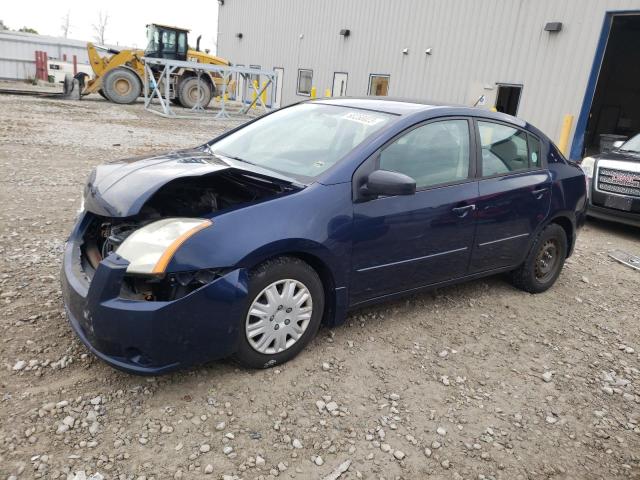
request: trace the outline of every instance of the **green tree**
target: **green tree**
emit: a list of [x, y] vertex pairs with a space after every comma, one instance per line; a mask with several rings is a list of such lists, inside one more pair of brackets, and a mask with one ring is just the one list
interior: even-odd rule
[[38, 33], [35, 29], [28, 27], [24, 26], [18, 30], [20, 32], [36, 34], [38, 34]]
[[0, 30], [9, 30], [9, 28], [4, 24], [3, 20], [0, 19]]

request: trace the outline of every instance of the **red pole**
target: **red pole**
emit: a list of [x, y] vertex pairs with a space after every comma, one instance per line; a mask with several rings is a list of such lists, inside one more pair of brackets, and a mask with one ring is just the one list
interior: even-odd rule
[[63, 61], [65, 61], [66, 63], [67, 59], [67, 55], [65, 54], [63, 54]]
[[43, 78], [43, 51], [37, 51], [39, 60], [38, 63], [37, 78], [40, 80], [44, 79]]
[[42, 54], [43, 52], [43, 79], [44, 81], [48, 81], [48, 58], [47, 53], [43, 51]]
[[77, 57], [74, 53], [73, 58], [73, 68], [74, 76], [78, 73], [77, 68]]
[[35, 57], [36, 79], [39, 79], [40, 77], [40, 51], [36, 50], [35, 53]]

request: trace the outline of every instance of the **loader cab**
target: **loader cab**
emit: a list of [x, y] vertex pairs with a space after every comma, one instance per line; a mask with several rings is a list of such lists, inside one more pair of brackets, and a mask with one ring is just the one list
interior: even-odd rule
[[188, 40], [187, 38], [188, 30], [156, 24], [151, 24], [147, 26], [147, 45], [144, 55], [151, 58], [160, 58], [183, 61], [187, 61]]

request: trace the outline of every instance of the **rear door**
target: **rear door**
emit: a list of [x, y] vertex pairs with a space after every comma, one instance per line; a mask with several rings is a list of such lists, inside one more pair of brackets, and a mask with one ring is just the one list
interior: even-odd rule
[[416, 180], [417, 191], [414, 195], [384, 197], [356, 202], [354, 206], [354, 240], [352, 252], [351, 299], [352, 304], [388, 294], [448, 280], [466, 275], [473, 241], [475, 224], [474, 212], [478, 191], [478, 181], [474, 177], [475, 138], [471, 121], [465, 118], [451, 118], [434, 121], [416, 126], [387, 144], [379, 153], [363, 164], [354, 176], [354, 183], [358, 186], [358, 176], [377, 169], [395, 171], [408, 175]]
[[475, 120], [477, 140], [479, 148], [479, 198], [477, 204], [477, 230], [471, 259], [470, 274], [510, 266], [516, 266], [525, 256], [532, 236], [547, 216], [550, 208], [552, 178], [541, 153], [541, 142], [537, 137], [512, 125], [485, 120]]

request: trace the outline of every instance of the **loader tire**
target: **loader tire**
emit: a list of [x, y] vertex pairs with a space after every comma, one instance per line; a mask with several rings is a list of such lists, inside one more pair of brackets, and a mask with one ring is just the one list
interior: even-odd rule
[[[200, 82], [200, 92], [199, 92], [198, 85], [198, 81], [197, 77], [190, 77], [180, 80], [178, 88], [178, 99], [182, 106], [186, 108], [192, 108], [199, 102], [203, 109], [209, 105], [213, 95], [211, 85], [202, 78]], [[200, 98], [198, 95], [200, 93]]]
[[129, 104], [135, 102], [140, 95], [142, 89], [142, 85], [140, 80], [136, 73], [126, 68], [118, 67], [106, 73], [103, 80], [102, 89], [107, 99], [115, 103], [122, 104]]

